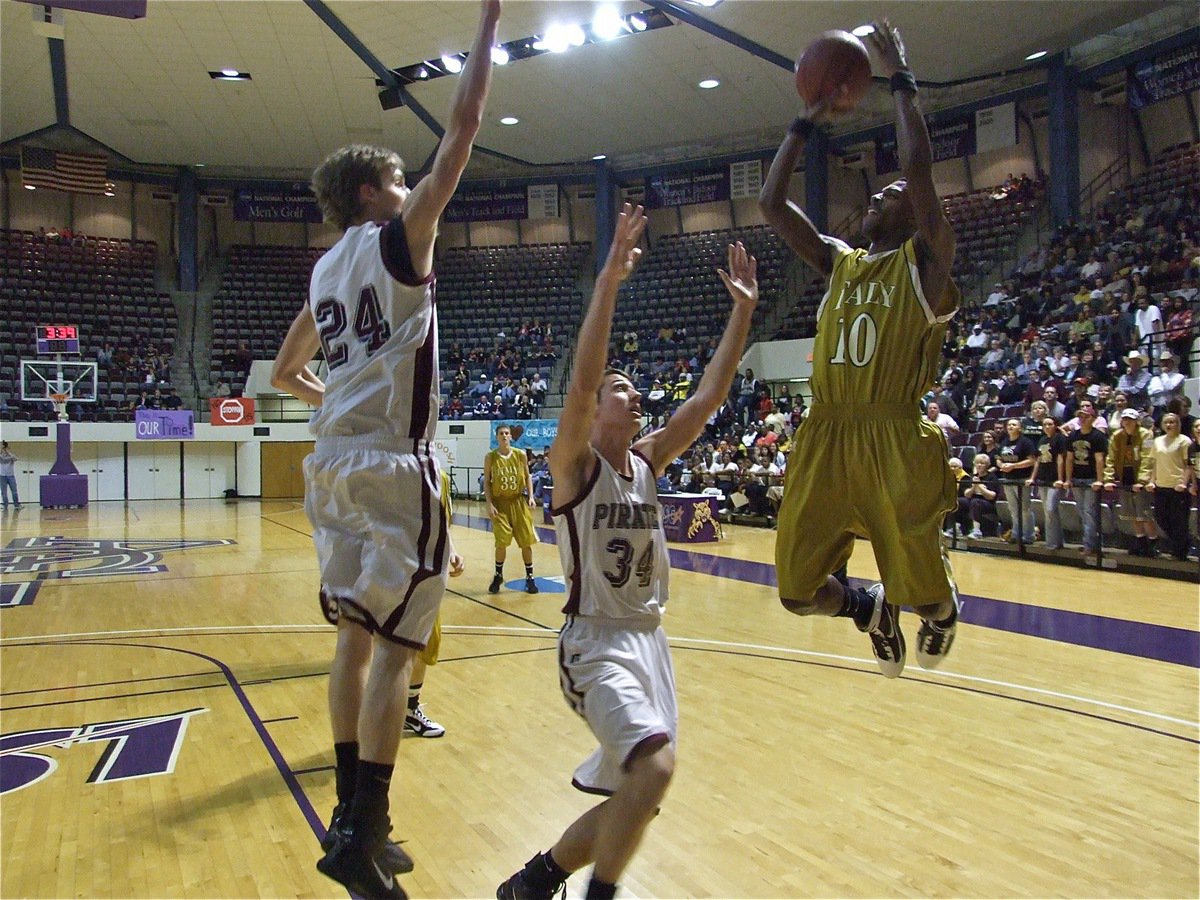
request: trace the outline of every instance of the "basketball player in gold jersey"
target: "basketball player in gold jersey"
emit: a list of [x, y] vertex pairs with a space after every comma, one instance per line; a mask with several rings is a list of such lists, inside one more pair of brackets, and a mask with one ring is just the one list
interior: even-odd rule
[[484, 461], [484, 491], [492, 524], [495, 544], [495, 573], [488, 590], [492, 595], [499, 592], [503, 582], [503, 571], [508, 545], [515, 540], [521, 551], [526, 573], [525, 586], [526, 593], [535, 594], [539, 592], [533, 574], [532, 546], [538, 542], [533, 527], [531, 511], [536, 505], [527, 457], [524, 451], [512, 446], [512, 433], [509, 426], [503, 425], [497, 429], [498, 447], [487, 454]]
[[[918, 661], [928, 669], [938, 665], [952, 646], [958, 610], [957, 592], [938, 535], [943, 514], [955, 507], [955, 490], [947, 462], [948, 449], [941, 431], [920, 415], [919, 400], [934, 378], [947, 323], [958, 307], [960, 295], [950, 276], [956, 241], [933, 184], [931, 144], [899, 32], [884, 20], [866, 40], [879, 70], [889, 81], [896, 112], [898, 148], [903, 177], [872, 197], [861, 226], [870, 250], [853, 250], [839, 239], [819, 233], [805, 213], [787, 199], [788, 181], [812, 132], [832, 113], [828, 99], [793, 121], [771, 167], [758, 201], [765, 217], [803, 260], [830, 279], [818, 311], [812, 375], [813, 403], [793, 442], [778, 523], [776, 562], [781, 604], [796, 615], [848, 616], [868, 635], [883, 675], [898, 678], [905, 664], [905, 641], [898, 624], [899, 606], [910, 605], [923, 620], [918, 635]], [[864, 589], [849, 588], [830, 575], [847, 563], [857, 536], [870, 539], [883, 582]]]

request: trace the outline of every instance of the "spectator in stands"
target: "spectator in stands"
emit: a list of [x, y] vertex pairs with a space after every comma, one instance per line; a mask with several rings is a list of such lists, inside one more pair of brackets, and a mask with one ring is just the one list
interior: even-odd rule
[[494, 417], [495, 409], [491, 397], [487, 394], [478, 395], [478, 399], [473, 408], [472, 413], [474, 419], [490, 419]]
[[997, 535], [999, 520], [996, 511], [996, 500], [999, 494], [1000, 484], [991, 465], [990, 457], [985, 453], [977, 453], [972, 462], [973, 473], [968, 484], [963, 489], [961, 497], [967, 501], [971, 518], [974, 524], [970, 537], [977, 540], [986, 536], [991, 537]]
[[952, 417], [945, 413], [941, 412], [939, 405], [935, 402], [929, 402], [926, 407], [926, 418], [931, 422], [937, 425], [942, 431], [947, 440], [957, 433], [961, 430], [958, 424]]
[[623, 344], [623, 349], [624, 353], [631, 357], [638, 353], [639, 345], [638, 336], [635, 330], [624, 333]]
[[1144, 295], [1138, 302], [1137, 311], [1134, 315], [1136, 334], [1139, 349], [1149, 358], [1159, 349], [1157, 345], [1163, 341], [1165, 328], [1162, 314], [1158, 306], [1152, 302], [1148, 295]]
[[1177, 560], [1186, 561], [1188, 557], [1189, 538], [1188, 534], [1190, 505], [1188, 486], [1196, 477], [1189, 464], [1189, 451], [1194, 450], [1193, 442], [1181, 433], [1179, 416], [1168, 412], [1162, 419], [1163, 434], [1152, 441], [1150, 473], [1146, 487], [1153, 497], [1156, 522], [1165, 538], [1167, 551]]
[[1041, 437], [1043, 433], [1043, 422], [1048, 414], [1047, 406], [1044, 401], [1035, 401], [1029, 408], [1027, 415], [1022, 418], [1022, 433], [1036, 443]]
[[966, 340], [965, 347], [967, 355], [978, 356], [984, 353], [987, 349], [989, 345], [989, 335], [983, 331], [982, 325], [978, 323], [972, 326], [971, 333]]
[[1150, 459], [1152, 451], [1153, 433], [1141, 425], [1139, 411], [1128, 407], [1120, 416], [1120, 428], [1114, 432], [1109, 440], [1103, 477], [1105, 490], [1120, 489], [1119, 514], [1124, 521], [1131, 521], [1135, 538], [1135, 547], [1129, 551], [1132, 556], [1152, 557], [1157, 555], [1154, 544], [1156, 534], [1151, 511], [1151, 496], [1144, 488], [1150, 480], [1151, 472]]
[[1028, 405], [1035, 401], [1043, 399], [1045, 388], [1052, 383], [1049, 363], [1044, 359], [1040, 359], [1037, 364], [1036, 368], [1030, 375], [1023, 401]]
[[461, 396], [453, 396], [450, 400], [446, 408], [446, 418], [454, 420], [460, 420], [464, 413], [464, 408]]
[[959, 534], [965, 537], [971, 532], [971, 527], [969, 499], [963, 496], [964, 491], [970, 486], [971, 481], [964, 469], [962, 461], [958, 457], [952, 456], [948, 461], [952, 477], [955, 481], [957, 500], [957, 507], [955, 511], [947, 514], [943, 521], [943, 535], [949, 539], [954, 539], [956, 526]]
[[1034, 516], [1030, 496], [1030, 488], [1032, 471], [1037, 460], [1037, 446], [1023, 434], [1020, 419], [1011, 418], [1005, 423], [1006, 436], [998, 445], [995, 463], [1002, 476], [1004, 492], [1013, 525], [1010, 539], [1025, 543], [1032, 543], [1035, 538]]
[[989, 343], [989, 348], [982, 358], [981, 365], [985, 372], [995, 372], [1004, 368], [1007, 355], [1003, 347], [1001, 339], [997, 338], [992, 338]]
[[545, 403], [549, 386], [542, 374], [538, 372], [531, 383], [530, 388], [531, 398], [535, 408], [540, 409]]
[[1085, 399], [1094, 399], [1089, 392], [1090, 384], [1089, 379], [1085, 376], [1075, 377], [1070, 383], [1072, 388], [1071, 394], [1065, 401], [1063, 405], [1066, 407], [1065, 415], [1073, 417], [1081, 401]]
[[1191, 375], [1189, 355], [1191, 345], [1194, 339], [1192, 331], [1193, 321], [1193, 313], [1182, 294], [1176, 294], [1171, 298], [1165, 330], [1166, 350], [1172, 353], [1179, 361], [1181, 374], [1185, 376]]
[[1104, 471], [1107, 451], [1107, 442], [1103, 434], [1094, 428], [1095, 410], [1092, 401], [1085, 401], [1079, 411], [1080, 429], [1066, 438], [1068, 442], [1065, 471], [1065, 480], [1071, 487], [1073, 497], [1083, 525], [1083, 540], [1081, 551], [1085, 553], [1097, 552], [1099, 548], [1099, 494], [1104, 484], [1100, 479]]
[[525, 420], [534, 418], [534, 413], [533, 406], [529, 396], [525, 393], [519, 393], [516, 397], [513, 410], [515, 418]]
[[1009, 405], [1021, 403], [1025, 394], [1025, 390], [1019, 382], [1017, 373], [1014, 369], [1010, 369], [1005, 372], [1003, 385], [999, 388], [998, 398], [1002, 404]]
[[1044, 536], [1046, 549], [1056, 550], [1064, 548], [1064, 540], [1059, 505], [1069, 486], [1066, 480], [1065, 459], [1067, 448], [1066, 438], [1060, 433], [1054, 418], [1045, 415], [1042, 422], [1042, 433], [1037, 442], [1037, 459], [1030, 481], [1037, 485], [1042, 500], [1046, 526]]
[[253, 354], [244, 341], [240, 341], [231, 358], [234, 369], [240, 373], [249, 374], [254, 358]]
[[1175, 369], [1175, 357], [1169, 349], [1163, 349], [1159, 357], [1160, 369], [1150, 380], [1147, 390], [1155, 417], [1159, 421], [1171, 402], [1177, 398], [1183, 396], [1184, 376]]
[[1135, 349], [1129, 351], [1126, 356], [1127, 370], [1117, 381], [1117, 390], [1125, 394], [1130, 406], [1141, 408], [1147, 406], [1149, 401], [1149, 395], [1148, 391], [1151, 376], [1143, 367], [1145, 360], [1141, 351]]
[[464, 364], [460, 362], [457, 369], [452, 377], [450, 389], [449, 393], [451, 398], [461, 398], [465, 393], [469, 385], [470, 377], [466, 369]]
[[106, 369], [112, 366], [113, 362], [114, 352], [111, 342], [105, 342], [102, 348], [98, 349], [96, 353], [96, 362], [100, 368]]
[[1009, 294], [1002, 282], [996, 282], [992, 291], [986, 299], [983, 305], [986, 307], [994, 307], [1009, 299]]
[[772, 408], [764, 420], [766, 425], [774, 430], [777, 435], [782, 436], [788, 433], [788, 419], [783, 410], [779, 407], [777, 403], [772, 403]]
[[220, 379], [215, 388], [213, 394], [214, 397], [221, 398], [229, 397], [231, 393], [231, 389], [229, 383], [223, 379]]
[[757, 398], [761, 383], [755, 377], [752, 369], [747, 368], [741, 378], [736, 381], [737, 407], [737, 416], [740, 424], [748, 424], [751, 420], [752, 411]]
[[468, 397], [473, 398], [486, 398], [490, 401], [493, 394], [493, 390], [492, 385], [489, 381], [487, 372], [481, 372], [478, 383], [472, 387], [468, 393]]
[[1048, 414], [1061, 421], [1066, 415], [1066, 407], [1058, 398], [1058, 388], [1051, 386], [1046, 386], [1042, 392], [1042, 399], [1046, 404]]
[[163, 395], [161, 399], [161, 408], [171, 410], [179, 410], [182, 406], [182, 400], [174, 391], [168, 390], [167, 394]]

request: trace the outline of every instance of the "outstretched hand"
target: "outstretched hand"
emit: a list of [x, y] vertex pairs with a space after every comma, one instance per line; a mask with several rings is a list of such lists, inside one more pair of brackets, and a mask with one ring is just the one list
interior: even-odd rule
[[908, 68], [905, 48], [898, 29], [891, 25], [889, 20], [885, 19], [880, 22], [872, 23], [874, 31], [868, 35], [865, 42], [882, 75], [889, 78], [898, 71]]
[[722, 279], [735, 305], [746, 305], [752, 308], [757, 304], [759, 297], [757, 278], [757, 262], [754, 256], [750, 255], [742, 243], [738, 242], [728, 247], [728, 271], [718, 268], [718, 273]]
[[627, 279], [634, 269], [642, 254], [641, 248], [637, 246], [647, 222], [642, 205], [635, 208], [627, 202], [619, 215], [615, 231], [603, 272], [614, 276], [620, 281]]

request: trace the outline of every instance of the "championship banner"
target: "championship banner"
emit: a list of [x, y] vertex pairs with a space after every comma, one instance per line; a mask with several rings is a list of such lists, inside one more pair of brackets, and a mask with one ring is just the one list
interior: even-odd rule
[[1193, 44], [1160, 54], [1131, 66], [1127, 73], [1127, 93], [1130, 105], [1135, 111], [1157, 102], [1200, 89], [1200, 48]]
[[189, 440], [194, 438], [194, 416], [191, 410], [167, 410], [139, 409], [135, 412], [135, 432], [137, 440]]
[[730, 168], [725, 167], [670, 174], [648, 176], [645, 180], [645, 194], [643, 202], [644, 209], [654, 209], [729, 200], [731, 195]]
[[976, 110], [975, 115], [975, 129], [976, 153], [1017, 146], [1017, 123], [1015, 111], [1015, 103], [1007, 103], [999, 106]]
[[529, 195], [527, 189], [523, 187], [461, 190], [455, 194], [443, 214], [443, 221], [447, 223], [458, 223], [480, 221], [517, 220], [529, 218]]
[[[972, 112], [948, 117], [939, 117], [936, 123], [926, 118], [932, 149], [932, 159], [934, 163], [954, 158], [966, 157], [975, 153], [977, 149], [976, 132], [976, 115]], [[900, 167], [895, 126], [891, 124], [883, 137], [875, 140], [875, 167], [877, 175], [898, 171]]]
[[306, 183], [296, 182], [276, 189], [258, 188], [238, 188], [234, 198], [234, 219], [238, 221], [261, 222], [304, 222], [321, 225], [323, 217], [315, 197]]
[[209, 402], [210, 416], [210, 425], [219, 426], [253, 425], [255, 421], [255, 401], [251, 398], [239, 397], [241, 398], [228, 397], [224, 398], [210, 398]]
[[558, 419], [535, 419], [531, 420], [495, 420], [491, 422], [490, 448], [495, 449], [498, 445], [496, 431], [503, 426], [510, 427], [512, 434], [512, 446], [525, 450], [543, 451], [552, 444], [557, 434]]

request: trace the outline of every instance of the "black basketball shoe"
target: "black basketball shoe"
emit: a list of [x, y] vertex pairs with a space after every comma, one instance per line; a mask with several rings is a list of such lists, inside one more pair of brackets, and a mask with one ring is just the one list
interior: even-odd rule
[[540, 863], [541, 853], [532, 858], [524, 867], [498, 886], [496, 893], [497, 900], [553, 900], [556, 894], [566, 898], [566, 880], [553, 882], [547, 887], [538, 887], [531, 877], [531, 867]]
[[370, 900], [407, 900], [407, 895], [396, 879], [395, 873], [387, 870], [378, 852], [371, 849], [376, 842], [370, 840], [347, 824], [332, 832], [334, 838], [331, 847], [316, 865], [319, 872], [341, 884], [354, 894]]
[[870, 622], [865, 630], [871, 639], [873, 652], [882, 673], [889, 678], [897, 678], [902, 672], [905, 664], [906, 654], [905, 640], [898, 626], [898, 608], [886, 602], [884, 586], [879, 582], [865, 589], [866, 593], [874, 599], [875, 606]]
[[495, 575], [488, 588], [488, 594], [498, 594], [502, 586], [502, 576], [498, 574]]
[[525, 580], [525, 591], [529, 594], [535, 594], [539, 593], [539, 589], [534, 578], [528, 576]]
[[[385, 833], [378, 855], [381, 863], [386, 870], [396, 874], [407, 874], [414, 870], [414, 861], [404, 850]], [[333, 848], [336, 839], [335, 832], [342, 828], [348, 809], [347, 803], [338, 803], [334, 808], [326, 835], [321, 841], [321, 849], [327, 852]]]

